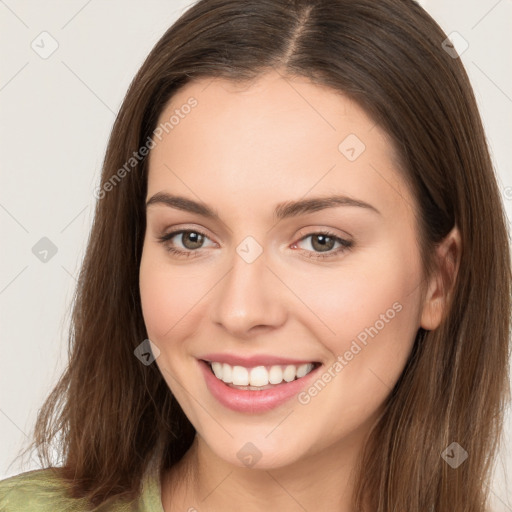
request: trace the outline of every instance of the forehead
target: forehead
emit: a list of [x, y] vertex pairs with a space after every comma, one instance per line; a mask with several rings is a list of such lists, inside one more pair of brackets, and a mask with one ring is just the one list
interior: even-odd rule
[[149, 163], [148, 196], [162, 190], [179, 190], [202, 198], [213, 197], [211, 203], [217, 203], [214, 197], [256, 197], [260, 203], [274, 204], [284, 199], [295, 199], [311, 194], [341, 193], [396, 209], [411, 207], [412, 200], [398, 169], [394, 147], [387, 136], [358, 104], [337, 91], [315, 84], [304, 78], [286, 78], [275, 72], [270, 72], [249, 83], [239, 84], [221, 79], [203, 79], [191, 82], [177, 92], [161, 114], [158, 123], [162, 137], [151, 151]]

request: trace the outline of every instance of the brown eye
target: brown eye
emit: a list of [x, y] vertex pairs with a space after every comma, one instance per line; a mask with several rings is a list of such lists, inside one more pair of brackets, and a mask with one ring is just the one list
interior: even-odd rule
[[[303, 237], [300, 241], [295, 243], [293, 247], [298, 247], [299, 243], [304, 243], [307, 239], [311, 240], [309, 244], [310, 248], [303, 248], [303, 252], [306, 257], [313, 259], [320, 259], [334, 257], [339, 255], [353, 247], [354, 243], [355, 242], [343, 239], [329, 232], [315, 232]], [[335, 247], [337, 243], [339, 247]]]
[[191, 231], [181, 232], [182, 239], [182, 243], [185, 248], [191, 250], [199, 249], [202, 245], [205, 237], [200, 233], [195, 232]]
[[323, 252], [331, 250], [335, 246], [336, 241], [333, 237], [327, 236], [323, 234], [316, 234], [311, 236], [312, 242], [311, 244], [314, 249]]
[[[174, 255], [179, 256], [190, 257], [199, 255], [204, 246], [205, 240], [211, 240], [204, 233], [194, 230], [178, 230], [166, 234], [158, 238], [158, 241], [163, 244], [166, 250]], [[212, 242], [213, 245], [216, 245]]]

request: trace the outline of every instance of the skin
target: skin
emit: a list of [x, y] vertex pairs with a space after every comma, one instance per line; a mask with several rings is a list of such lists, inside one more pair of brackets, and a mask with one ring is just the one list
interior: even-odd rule
[[[150, 152], [147, 199], [162, 191], [204, 202], [219, 212], [219, 221], [159, 204], [149, 205], [140, 273], [140, 290], [148, 336], [161, 352], [155, 363], [198, 433], [192, 446], [179, 464], [162, 475], [162, 501], [165, 512], [189, 510], [208, 511], [351, 511], [354, 466], [367, 437], [405, 365], [419, 327], [435, 329], [439, 324], [446, 299], [439, 273], [425, 279], [421, 263], [414, 200], [400, 172], [394, 150], [385, 133], [356, 104], [343, 95], [300, 78], [286, 78], [276, 70], [243, 87], [224, 80], [206, 79], [189, 83], [175, 94], [159, 120], [164, 122], [192, 96], [199, 102]], [[321, 362], [328, 368], [349, 349], [354, 339], [396, 304], [402, 308], [326, 386], [305, 405], [294, 399], [268, 412], [255, 414], [239, 413], [223, 407], [208, 391], [195, 359], [207, 353], [266, 354]], [[379, 211], [355, 206], [338, 206], [278, 221], [272, 215], [277, 203], [338, 193], [370, 204]], [[157, 237], [179, 229], [199, 230], [208, 236], [193, 258], [170, 254]], [[321, 253], [314, 234], [325, 229], [354, 243], [352, 247], [336, 254], [339, 244], [329, 245], [330, 259], [313, 259]], [[264, 251], [253, 263], [247, 263], [235, 250], [247, 236], [252, 236]], [[350, 134], [356, 134], [367, 148], [352, 162], [337, 147]], [[262, 453], [254, 467], [246, 467], [236, 454], [249, 441]], [[459, 234], [455, 229], [437, 251], [440, 261], [458, 252]], [[185, 251], [198, 246], [180, 234], [166, 244]], [[184, 479], [185, 468], [198, 478], [195, 483]]]

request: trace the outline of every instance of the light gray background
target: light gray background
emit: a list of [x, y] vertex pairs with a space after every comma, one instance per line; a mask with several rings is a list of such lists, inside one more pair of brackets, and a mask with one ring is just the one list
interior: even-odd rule
[[[1, 69], [0, 74], [1, 184], [0, 195], [1, 255], [0, 278], [1, 341], [0, 372], [0, 479], [38, 467], [37, 460], [13, 461], [20, 450], [25, 447], [39, 408], [65, 366], [67, 355], [66, 337], [72, 296], [80, 263], [84, 253], [95, 201], [93, 191], [99, 180], [101, 165], [112, 124], [130, 81], [155, 43], [192, 1], [77, 0], [55, 1], [0, 0]], [[478, 0], [464, 1], [428, 0], [421, 3], [448, 34], [457, 31], [470, 45], [461, 57], [471, 79], [482, 114], [507, 210], [508, 218], [512, 218], [511, 136], [512, 132], [512, 0]], [[507, 444], [502, 449], [492, 489], [494, 511], [512, 511], [510, 475], [507, 490], [504, 476], [512, 471], [511, 414], [506, 424]], [[32, 247], [43, 237], [47, 237], [57, 246], [58, 252], [44, 264], [32, 252]], [[31, 47], [32, 41], [42, 52], [51, 49], [49, 36], [39, 36], [45, 30], [59, 43], [57, 50], [44, 60]]]

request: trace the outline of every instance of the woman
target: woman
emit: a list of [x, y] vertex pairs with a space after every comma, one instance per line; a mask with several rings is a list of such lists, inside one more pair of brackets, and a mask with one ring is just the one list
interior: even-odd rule
[[[200, 0], [163, 35], [133, 81], [114, 125], [105, 160], [94, 221], [75, 299], [69, 366], [39, 414], [34, 441], [48, 469], [20, 474], [0, 483], [0, 505], [6, 510], [195, 510], [450, 511], [485, 511], [487, 482], [501, 434], [503, 408], [508, 396], [511, 268], [505, 218], [476, 103], [460, 58], [442, 48], [447, 35], [411, 0], [328, 0], [264, 1]], [[64, 467], [54, 468], [47, 451], [58, 438]]]

